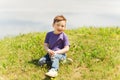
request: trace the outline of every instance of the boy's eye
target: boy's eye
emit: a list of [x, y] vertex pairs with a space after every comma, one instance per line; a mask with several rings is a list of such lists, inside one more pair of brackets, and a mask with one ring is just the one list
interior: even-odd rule
[[57, 26], [60, 26], [60, 24], [57, 24]]
[[59, 24], [55, 24], [58, 26], [64, 27], [66, 26]]
[[64, 25], [60, 26], [63, 27], [64, 27]]

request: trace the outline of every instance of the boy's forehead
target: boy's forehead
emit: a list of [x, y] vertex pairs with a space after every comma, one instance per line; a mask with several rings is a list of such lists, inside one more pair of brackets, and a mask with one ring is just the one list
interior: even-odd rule
[[60, 21], [58, 22], [54, 22], [57, 24], [66, 24], [66, 21]]

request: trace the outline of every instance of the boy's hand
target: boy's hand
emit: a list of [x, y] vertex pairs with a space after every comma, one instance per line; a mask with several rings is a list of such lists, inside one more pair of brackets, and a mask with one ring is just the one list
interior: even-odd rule
[[53, 50], [49, 49], [48, 48], [48, 52], [50, 56], [53, 56], [55, 53]]

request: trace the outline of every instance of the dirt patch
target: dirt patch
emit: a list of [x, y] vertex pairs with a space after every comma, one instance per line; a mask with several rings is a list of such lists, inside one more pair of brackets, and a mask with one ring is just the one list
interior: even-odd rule
[[6, 77], [0, 76], [0, 80], [9, 80], [5, 78]]

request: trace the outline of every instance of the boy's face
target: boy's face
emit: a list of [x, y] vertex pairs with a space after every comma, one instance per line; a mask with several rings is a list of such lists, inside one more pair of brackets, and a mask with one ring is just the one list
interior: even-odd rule
[[60, 34], [61, 33], [65, 30], [66, 26], [66, 21], [58, 21], [60, 22], [55, 22], [53, 25], [54, 31], [56, 34]]

